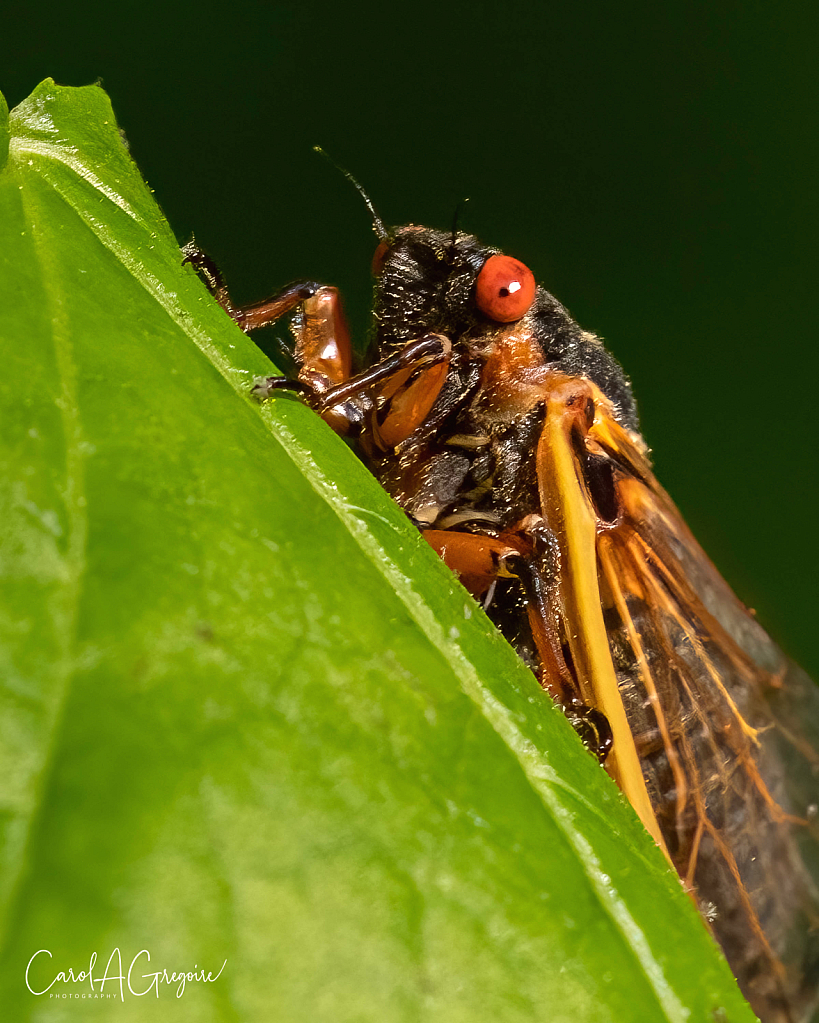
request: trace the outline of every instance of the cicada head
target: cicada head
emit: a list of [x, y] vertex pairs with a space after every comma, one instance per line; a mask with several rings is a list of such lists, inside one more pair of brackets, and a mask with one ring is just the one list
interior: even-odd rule
[[396, 228], [390, 241], [379, 244], [373, 267], [376, 277], [374, 310], [378, 351], [382, 356], [427, 333], [442, 333], [463, 338], [480, 328], [476, 308], [470, 299], [481, 267], [496, 250], [487, 248], [470, 235], [453, 235], [426, 228], [410, 225]]
[[[487, 357], [499, 338], [515, 335], [535, 346], [537, 362], [570, 374], [589, 377], [611, 401], [614, 416], [631, 430], [638, 429], [637, 411], [628, 377], [596, 336], [580, 328], [562, 304], [545, 288], [536, 284], [533, 273], [522, 261], [484, 245], [470, 234], [445, 232], [409, 225], [395, 229], [388, 240], [379, 245], [372, 265], [375, 275], [374, 308], [374, 359], [382, 359], [414, 340], [432, 332], [450, 337], [458, 362]], [[523, 367], [509, 367], [512, 374]]]

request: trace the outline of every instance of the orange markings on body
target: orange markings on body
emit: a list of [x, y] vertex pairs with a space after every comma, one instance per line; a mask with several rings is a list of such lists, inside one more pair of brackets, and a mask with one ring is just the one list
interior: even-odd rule
[[503, 331], [494, 341], [483, 367], [481, 375], [481, 409], [496, 414], [505, 421], [522, 416], [544, 398], [544, 386], [554, 374], [547, 365], [542, 347], [529, 330], [517, 325]]

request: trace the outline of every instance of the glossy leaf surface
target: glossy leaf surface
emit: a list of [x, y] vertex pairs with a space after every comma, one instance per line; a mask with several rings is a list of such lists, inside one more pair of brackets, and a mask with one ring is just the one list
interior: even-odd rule
[[134, 990], [147, 989], [146, 972], [226, 968], [215, 983], [177, 987], [83, 1005], [84, 1018], [130, 1020], [309, 1021], [740, 1020], [752, 1018], [693, 907], [631, 811], [514, 654], [341, 441], [297, 401], [284, 397], [261, 407], [247, 396], [254, 376], [271, 372], [269, 361], [230, 322], [179, 258], [174, 237], [126, 152], [105, 94], [99, 88], [63, 89], [47, 81], [11, 115], [9, 152], [0, 147], [0, 570], [0, 758], [3, 968], [0, 1001], [15, 1020], [64, 1020], [80, 1009], [50, 995], [88, 993], [89, 985], [58, 984], [39, 998], [25, 989], [25, 965], [39, 948], [54, 954], [36, 961], [31, 986], [43, 988], [58, 970], [83, 970], [96, 950], [96, 978], [115, 947], [125, 967], [142, 948], [151, 951], [135, 973]]

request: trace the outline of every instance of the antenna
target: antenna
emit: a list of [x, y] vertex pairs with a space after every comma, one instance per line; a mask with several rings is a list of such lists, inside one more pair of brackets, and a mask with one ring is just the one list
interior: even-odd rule
[[453, 217], [451, 239], [451, 245], [454, 247], [456, 243], [456, 238], [460, 216], [466, 204], [470, 201], [470, 197], [464, 197], [457, 205]]
[[319, 146], [314, 146], [313, 150], [322, 156], [353, 185], [362, 197], [372, 217], [374, 231], [381, 242], [388, 241], [390, 236], [382, 221], [376, 212], [371, 200], [362, 186], [354, 176], [348, 171], [339, 165]]

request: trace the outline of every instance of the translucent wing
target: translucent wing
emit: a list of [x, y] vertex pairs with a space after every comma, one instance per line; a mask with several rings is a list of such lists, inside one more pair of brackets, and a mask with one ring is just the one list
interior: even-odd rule
[[617, 753], [612, 772], [691, 890], [722, 947], [746, 996], [765, 1023], [809, 1021], [819, 999], [819, 689], [778, 649], [716, 571], [653, 476], [641, 438], [615, 422], [610, 404], [589, 381], [562, 377], [550, 388], [538, 459], [543, 512], [561, 547], [560, 599], [565, 640], [587, 701], [610, 717]]

